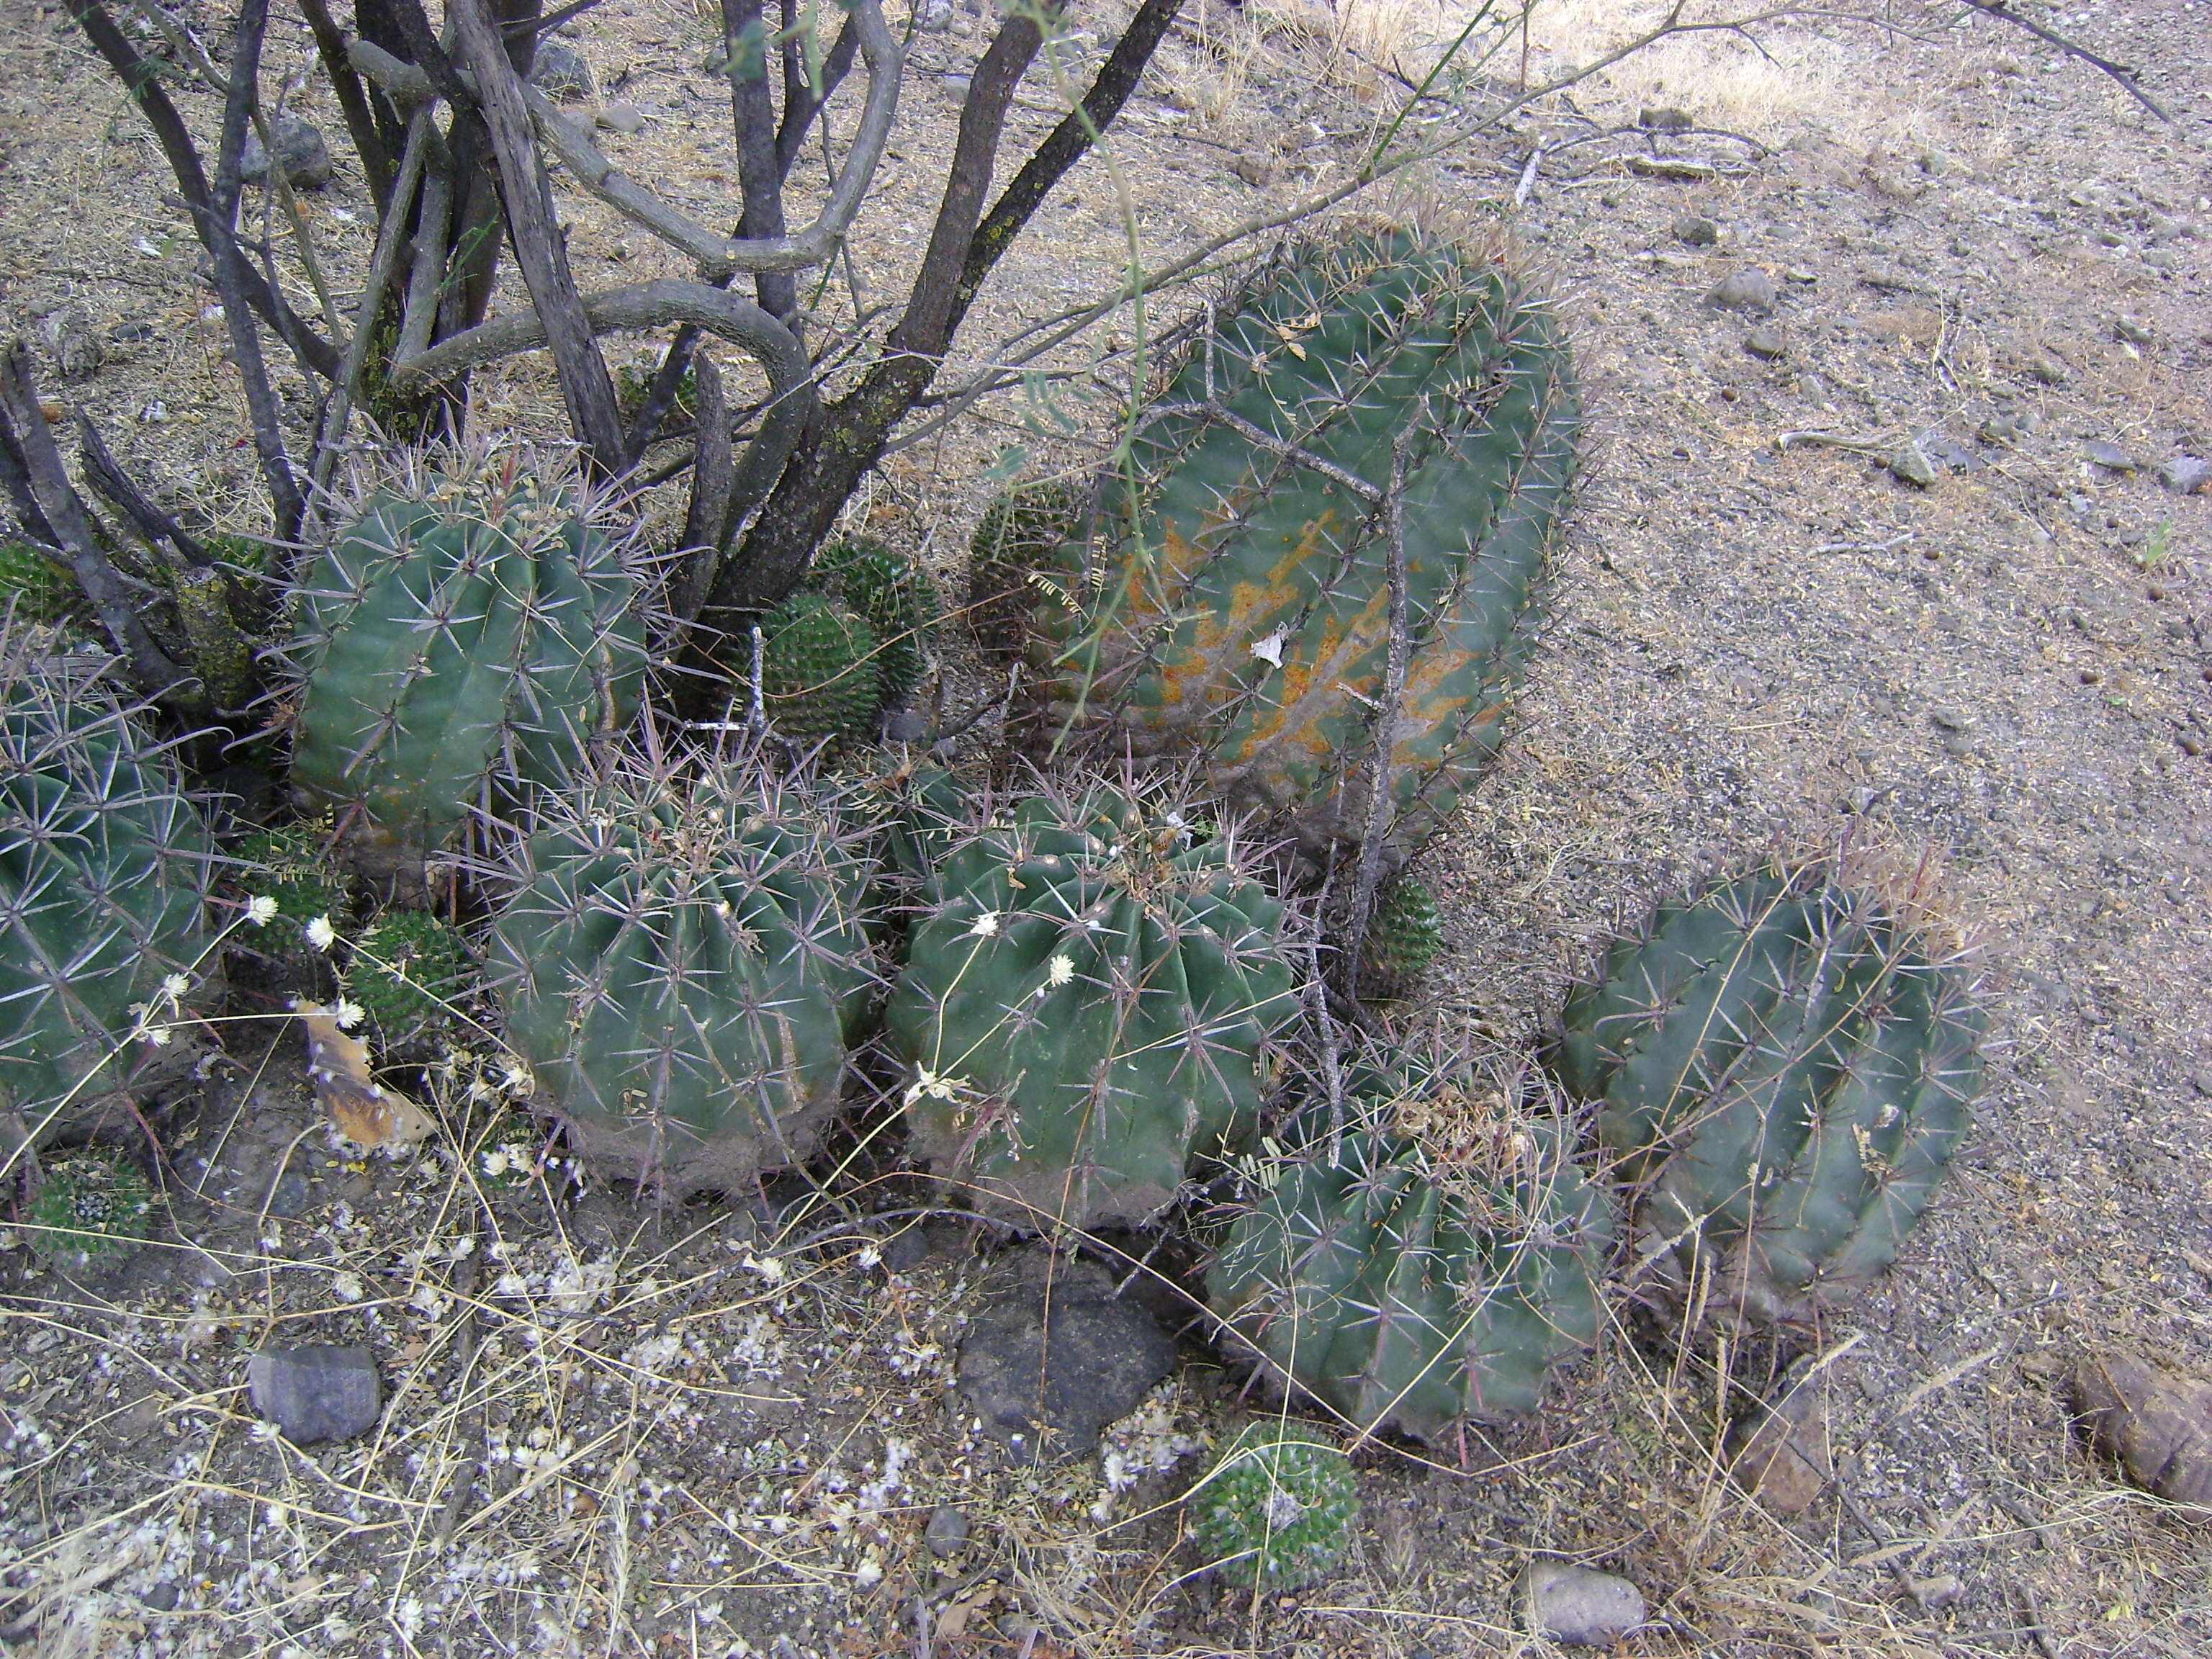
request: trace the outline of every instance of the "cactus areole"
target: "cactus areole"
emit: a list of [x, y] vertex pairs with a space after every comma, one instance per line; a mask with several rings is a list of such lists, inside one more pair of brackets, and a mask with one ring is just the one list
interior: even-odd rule
[[[1507, 702], [1531, 643], [1538, 598], [1576, 465], [1580, 409], [1561, 324], [1510, 271], [1457, 249], [1395, 236], [1293, 251], [1270, 263], [1198, 333], [1170, 388], [1150, 406], [1086, 535], [1062, 544], [1036, 613], [1042, 724], [1055, 743], [1087, 732], [1144, 756], [1204, 754], [1212, 789], [1235, 806], [1276, 814], [1310, 850], [1364, 834], [1378, 718], [1389, 718], [1388, 830], [1394, 844], [1413, 845], [1437, 826], [1501, 739]], [[1390, 523], [1401, 523], [1407, 650], [1402, 693], [1384, 714], [1392, 627]], [[1399, 514], [1385, 507], [1395, 455], [1403, 460]]]
[[1146, 1221], [1173, 1202], [1194, 1154], [1211, 1151], [1256, 1118], [1272, 1035], [1294, 1012], [1291, 973], [1278, 938], [1282, 908], [1243, 872], [1226, 837], [1205, 837], [1109, 788], [1075, 797], [1032, 797], [951, 838], [939, 857], [885, 1018], [889, 1035], [910, 1070], [905, 1100], [916, 1150], [970, 1200], [1030, 1228]]
[[1684, 1268], [1708, 1250], [1719, 1270], [1705, 1304], [1753, 1321], [1811, 1318], [1826, 1291], [1869, 1278], [1888, 1266], [1927, 1207], [1969, 1124], [1968, 1104], [1979, 1086], [1984, 1017], [1966, 972], [1932, 956], [1877, 895], [1805, 872], [1763, 870], [1656, 911], [1644, 933], [1614, 944], [1598, 977], [1570, 994], [1553, 1065], [1570, 1090], [1599, 1103], [1598, 1136], [1625, 1156], [1626, 1173], [1648, 1183], [1638, 1224], [1662, 1262]]

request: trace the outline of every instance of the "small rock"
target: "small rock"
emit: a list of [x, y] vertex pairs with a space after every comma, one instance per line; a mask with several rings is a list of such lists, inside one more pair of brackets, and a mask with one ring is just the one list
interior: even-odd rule
[[2063, 365], [2050, 356], [2037, 356], [2024, 364], [2024, 371], [2029, 378], [2040, 384], [2054, 386], [2063, 385], [2068, 376], [2068, 372]]
[[2174, 458], [2162, 463], [2159, 470], [2161, 481], [2168, 489], [2185, 495], [2204, 493], [2209, 480], [2212, 480], [2212, 463], [2199, 458], [2186, 455]]
[[152, 324], [141, 320], [119, 322], [109, 329], [109, 339], [118, 343], [138, 343], [149, 341], [155, 337], [155, 331]]
[[1771, 312], [1777, 301], [1777, 288], [1771, 277], [1758, 267], [1746, 267], [1721, 280], [1706, 295], [1706, 304], [1720, 309]]
[[[329, 183], [333, 174], [332, 162], [323, 135], [313, 124], [295, 116], [280, 115], [270, 125], [276, 158], [286, 179], [295, 188], [318, 189]], [[266, 185], [270, 170], [270, 157], [257, 132], [249, 131], [241, 154], [240, 177], [246, 183]]]
[[1646, 106], [1638, 112], [1638, 125], [1644, 130], [1665, 132], [1678, 132], [1690, 130], [1696, 125], [1694, 117], [1687, 111], [1674, 106]]
[[1784, 271], [1784, 280], [1791, 283], [1808, 286], [1816, 284], [1819, 280], [1818, 273], [1807, 269], [1792, 267]]
[[1762, 326], [1753, 331], [1745, 339], [1744, 348], [1750, 355], [1769, 362], [1778, 361], [1787, 355], [1787, 346], [1779, 331], [1772, 328]]
[[635, 105], [619, 100], [605, 104], [595, 115], [596, 124], [601, 127], [625, 136], [635, 135], [641, 130], [645, 120], [643, 113]]
[[1923, 171], [1931, 177], [1942, 177], [1951, 172], [1955, 165], [1947, 153], [1940, 149], [1931, 148], [1922, 155], [1919, 164]]
[[1273, 182], [1275, 169], [1266, 159], [1239, 154], [1230, 161], [1230, 170], [1243, 181], [1255, 188], [1265, 188]]
[[2197, 1069], [2191, 1076], [2192, 1086], [2202, 1095], [2212, 1097], [2212, 1066]]
[[1686, 216], [1676, 220], [1671, 228], [1671, 233], [1677, 240], [1692, 246], [1713, 246], [1719, 240], [1719, 229], [1714, 221], [1700, 216]]
[[380, 1385], [372, 1353], [358, 1345], [309, 1345], [289, 1348], [264, 1349], [251, 1356], [247, 1375], [252, 1403], [262, 1417], [276, 1424], [285, 1437], [296, 1445], [353, 1439], [376, 1425], [382, 1406]]
[[1525, 1626], [1529, 1632], [1568, 1645], [1607, 1647], [1644, 1620], [1645, 1604], [1638, 1588], [1623, 1577], [1589, 1569], [1553, 1562], [1533, 1562], [1522, 1577], [1519, 1598]]
[[2119, 340], [2139, 346], [2148, 346], [2154, 343], [2154, 337], [2150, 330], [2136, 319], [2124, 315], [2116, 319], [2113, 325], [2113, 332]]
[[2137, 470], [2137, 461], [2126, 449], [2108, 441], [2096, 440], [2087, 443], [2084, 452], [2089, 460], [2106, 470], [2120, 473], [2131, 473]]
[[948, 100], [956, 104], [963, 104], [968, 95], [971, 83], [971, 76], [966, 73], [947, 72], [941, 77], [940, 85], [942, 93]]
[[1954, 1604], [1963, 1599], [1966, 1589], [1963, 1582], [1957, 1575], [1945, 1574], [1926, 1578], [1914, 1578], [1908, 1583], [1911, 1594], [1924, 1611], [1934, 1612]]
[[2035, 431], [2040, 424], [2039, 418], [2031, 411], [2019, 414], [2007, 413], [1993, 416], [1984, 422], [1978, 434], [1984, 441], [2011, 447]]
[[179, 1600], [179, 1587], [173, 1582], [164, 1582], [153, 1585], [142, 1594], [142, 1601], [146, 1607], [155, 1612], [166, 1613], [174, 1610]]
[[1797, 376], [1796, 389], [1799, 395], [1811, 401], [1822, 401], [1826, 398], [1828, 390], [1823, 380], [1818, 374], [1808, 373]]
[[950, 0], [929, 0], [921, 14], [920, 27], [926, 32], [940, 32], [949, 28], [953, 20], [953, 8]]
[[1940, 477], [1933, 463], [1915, 441], [1907, 444], [1887, 460], [1886, 466], [1899, 479], [1923, 489], [1932, 487]]
[[910, 744], [919, 742], [927, 736], [929, 727], [928, 717], [921, 711], [909, 708], [890, 710], [883, 716], [882, 727], [884, 741], [891, 744]]
[[540, 39], [529, 76], [530, 84], [550, 99], [585, 98], [592, 96], [595, 88], [588, 63], [579, 50], [557, 40]]
[[1826, 1486], [1830, 1469], [1830, 1448], [1827, 1417], [1817, 1388], [1799, 1386], [1773, 1407], [1763, 1407], [1737, 1429], [1730, 1472], [1739, 1485], [1773, 1514], [1794, 1516], [1809, 1507]]
[[957, 1370], [959, 1389], [988, 1431], [1007, 1443], [1015, 1455], [1024, 1462], [1086, 1453], [1097, 1446], [1103, 1426], [1128, 1414], [1174, 1365], [1174, 1346], [1148, 1312], [1131, 1301], [1115, 1298], [1111, 1279], [1091, 1264], [1037, 1253], [1024, 1262], [1024, 1281], [1002, 1297], [973, 1324], [959, 1346]]
[[970, 1534], [970, 1524], [963, 1510], [951, 1504], [939, 1504], [931, 1512], [925, 1530], [925, 1542], [932, 1555], [941, 1560], [957, 1555], [966, 1547]]

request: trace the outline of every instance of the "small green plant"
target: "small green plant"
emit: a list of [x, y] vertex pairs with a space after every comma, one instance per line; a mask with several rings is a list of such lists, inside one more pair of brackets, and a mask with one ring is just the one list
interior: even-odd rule
[[453, 1004], [467, 983], [468, 957], [459, 933], [448, 924], [427, 912], [394, 909], [384, 912], [356, 939], [342, 981], [347, 998], [361, 1006], [387, 1047], [412, 1043], [447, 1022]]
[[0, 612], [12, 605], [15, 614], [22, 621], [52, 624], [85, 613], [84, 597], [71, 572], [36, 547], [17, 539], [0, 543]]
[[1207, 1564], [1232, 1583], [1267, 1592], [1292, 1591], [1319, 1581], [1334, 1569], [1349, 1547], [1360, 1509], [1355, 1480], [1348, 1460], [1322, 1432], [1300, 1424], [1266, 1418], [1249, 1424], [1237, 1435], [1186, 1500], [1194, 1540]]
[[1363, 999], [1390, 1002], [1411, 996], [1443, 946], [1442, 918], [1431, 890], [1418, 878], [1402, 872], [1380, 888], [1369, 919], [1359, 968], [1358, 993]]
[[500, 1115], [475, 1150], [474, 1161], [477, 1181], [489, 1192], [507, 1192], [522, 1189], [540, 1176], [549, 1173], [549, 1166], [562, 1161], [547, 1157], [548, 1132], [545, 1127], [523, 1114], [508, 1110]]
[[2162, 519], [2148, 531], [2136, 555], [2137, 568], [2147, 574], [2157, 569], [2167, 557], [2170, 550], [2172, 526], [2171, 519]]
[[301, 823], [251, 832], [240, 839], [234, 854], [243, 867], [230, 873], [231, 884], [249, 897], [263, 896], [275, 901], [276, 918], [285, 924], [285, 943], [297, 945], [306, 927], [322, 917], [342, 927], [350, 908], [348, 895], [325, 851], [331, 838], [328, 823]]
[[154, 1197], [143, 1171], [128, 1153], [118, 1149], [91, 1146], [61, 1153], [46, 1161], [26, 1212], [29, 1243], [42, 1257], [57, 1264], [80, 1268], [112, 1263], [133, 1253], [148, 1236]]
[[780, 736], [804, 746], [827, 741], [832, 748], [869, 740], [884, 700], [879, 638], [864, 617], [845, 602], [817, 589], [802, 587], [761, 623], [761, 702], [768, 723]]

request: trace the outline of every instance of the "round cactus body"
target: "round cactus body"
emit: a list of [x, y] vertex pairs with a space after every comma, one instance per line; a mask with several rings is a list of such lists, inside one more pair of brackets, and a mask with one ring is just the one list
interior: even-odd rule
[[1002, 659], [1020, 659], [1027, 651], [1035, 610], [1051, 597], [1037, 580], [1053, 572], [1056, 550], [1079, 532], [1088, 492], [1079, 481], [1049, 478], [1015, 486], [1001, 493], [987, 508], [971, 540], [967, 618], [980, 644]]
[[647, 657], [627, 555], [586, 515], [575, 487], [556, 470], [503, 470], [487, 461], [377, 492], [352, 526], [314, 562], [297, 595], [303, 694], [291, 775], [305, 805], [338, 810], [356, 837], [426, 853], [443, 847], [496, 779], [554, 782], [582, 763], [596, 740], [626, 726], [640, 703]]
[[1442, 918], [1431, 890], [1418, 878], [1401, 872], [1379, 889], [1369, 919], [1358, 975], [1360, 996], [1384, 1002], [1411, 997], [1442, 947]]
[[927, 573], [908, 558], [872, 538], [854, 536], [831, 543], [818, 553], [808, 573], [808, 581], [832, 592], [864, 620], [877, 638], [882, 706], [888, 708], [905, 708], [921, 682], [926, 661], [925, 648], [939, 615], [937, 596]]
[[[1391, 525], [1401, 529], [1408, 653], [1389, 732], [1386, 830], [1394, 844], [1415, 846], [1441, 823], [1502, 738], [1507, 704], [1533, 641], [1537, 605], [1576, 465], [1580, 414], [1562, 325], [1522, 283], [1495, 263], [1452, 247], [1395, 235], [1292, 250], [1267, 265], [1196, 338], [1108, 484], [1090, 536], [1062, 544], [1034, 613], [1039, 722], [1054, 744], [1088, 732], [1142, 757], [1204, 757], [1210, 787], [1233, 806], [1276, 814], [1314, 856], [1366, 833], [1369, 785], [1391, 648]], [[1399, 462], [1403, 481], [1395, 513], [1381, 504]]]
[[1462, 1419], [1492, 1419], [1523, 1415], [1538, 1407], [1552, 1365], [1598, 1340], [1601, 1312], [1599, 1289], [1616, 1226], [1611, 1201], [1567, 1159], [1557, 1129], [1542, 1124], [1512, 1139], [1491, 1159], [1448, 1164], [1413, 1140], [1360, 1127], [1332, 1139], [1316, 1127], [1311, 1148], [1274, 1174], [1271, 1190], [1235, 1218], [1206, 1276], [1210, 1299], [1275, 1376], [1318, 1396], [1364, 1431], [1390, 1425], [1431, 1440]]
[[686, 777], [677, 766], [634, 760], [562, 801], [516, 852], [510, 892], [494, 918], [487, 962], [510, 1046], [532, 1072], [541, 1103], [562, 1121], [573, 1151], [605, 1172], [659, 1181], [672, 1192], [728, 1188], [811, 1155], [837, 1103], [848, 1048], [870, 1013], [872, 969], [865, 908], [871, 872], [833, 809], [798, 783], [713, 763]]
[[1825, 1289], [1868, 1279], [1888, 1266], [1929, 1204], [1969, 1123], [1969, 1103], [1979, 1087], [1984, 1014], [1961, 969], [1932, 957], [1877, 895], [1808, 873], [1765, 869], [1658, 909], [1644, 934], [1615, 943], [1599, 977], [1568, 998], [1554, 1066], [1570, 1091], [1599, 1103], [1598, 1136], [1624, 1156], [1629, 1176], [1648, 1182], [1641, 1226], [1656, 1239], [1680, 1241], [1679, 1255], [1710, 1247], [1722, 1253], [1725, 1273], [1709, 1302], [1755, 1320], [1810, 1316]]
[[109, 1063], [123, 1055], [135, 1031], [167, 1035], [158, 1011], [172, 1007], [198, 970], [209, 943], [204, 909], [215, 850], [198, 809], [182, 793], [171, 749], [145, 738], [133, 715], [82, 662], [37, 654], [20, 637], [0, 638], [0, 1144], [58, 1133], [70, 1115], [66, 1103], [89, 1100], [113, 1082]]
[[1194, 1540], [1206, 1562], [1232, 1583], [1271, 1593], [1297, 1590], [1327, 1577], [1347, 1552], [1360, 1510], [1356, 1481], [1347, 1458], [1320, 1431], [1299, 1424], [1264, 1418], [1244, 1427], [1186, 1499]]
[[148, 1236], [154, 1199], [147, 1176], [132, 1158], [119, 1150], [92, 1146], [61, 1154], [46, 1162], [25, 1213], [27, 1237], [37, 1253], [46, 1259], [78, 1268], [112, 1263], [133, 1253]]
[[772, 728], [795, 743], [864, 743], [872, 737], [883, 696], [878, 637], [864, 617], [837, 598], [816, 589], [804, 587], [793, 592], [762, 622], [763, 708]]
[[1187, 823], [1103, 787], [1077, 795], [1036, 795], [943, 836], [921, 836], [936, 857], [885, 1022], [910, 1077], [906, 1105], [916, 1151], [987, 1207], [1023, 1224], [1083, 1226], [1147, 1220], [1175, 1200], [1193, 1154], [1213, 1149], [1255, 1120], [1275, 1031], [1295, 1012], [1291, 970], [1279, 937], [1282, 909], [1245, 871], [1230, 839], [1195, 837]]
[[421, 910], [393, 909], [382, 913], [355, 940], [343, 981], [346, 997], [360, 1005], [386, 1045], [405, 1045], [447, 1022], [455, 1000], [465, 990], [468, 955], [457, 932], [441, 919]]

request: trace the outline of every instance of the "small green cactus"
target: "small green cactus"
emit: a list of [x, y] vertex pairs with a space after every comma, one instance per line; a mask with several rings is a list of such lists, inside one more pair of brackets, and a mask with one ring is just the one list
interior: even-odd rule
[[343, 928], [349, 910], [349, 897], [325, 851], [331, 837], [328, 825], [295, 824], [250, 832], [237, 842], [234, 855], [243, 867], [230, 872], [229, 883], [248, 898], [266, 897], [275, 901], [276, 923], [283, 928], [285, 944], [299, 945], [304, 928], [321, 917]]
[[1685, 1270], [1701, 1252], [1712, 1252], [1718, 1273], [1707, 1307], [1753, 1322], [1809, 1319], [1832, 1290], [1871, 1278], [1888, 1266], [1929, 1203], [1969, 1124], [1968, 1104], [1980, 1085], [1984, 1015], [1965, 970], [1943, 958], [1875, 892], [1832, 881], [1822, 871], [1770, 868], [1717, 884], [1691, 901], [1660, 906], [1645, 931], [1613, 944], [1599, 975], [1569, 995], [1553, 1065], [1570, 1091], [1598, 1103], [1598, 1138], [1623, 1155], [1625, 1174], [1647, 1185], [1639, 1225], [1656, 1245], [1655, 1264]]
[[828, 741], [832, 747], [869, 741], [883, 701], [880, 641], [865, 617], [848, 605], [819, 589], [802, 588], [793, 592], [761, 623], [762, 703], [768, 723], [780, 735], [800, 745]]
[[342, 979], [346, 997], [361, 1006], [387, 1047], [407, 1046], [448, 1023], [454, 1001], [466, 988], [469, 957], [458, 932], [440, 918], [421, 910], [392, 909], [380, 914], [352, 943], [352, 955]]
[[133, 1253], [148, 1237], [154, 1196], [144, 1173], [134, 1159], [119, 1149], [89, 1146], [62, 1153], [45, 1162], [26, 1213], [29, 1242], [40, 1256], [58, 1264], [79, 1269], [111, 1264]]
[[83, 614], [86, 608], [83, 594], [68, 568], [27, 542], [13, 540], [0, 542], [0, 614], [11, 605], [20, 621], [50, 624]]
[[1356, 1484], [1348, 1460], [1322, 1433], [1304, 1425], [1264, 1418], [1247, 1425], [1186, 1499], [1194, 1540], [1206, 1563], [1234, 1583], [1271, 1593], [1296, 1590], [1323, 1579], [1335, 1568], [1350, 1547], [1360, 1509]]
[[1019, 659], [1027, 650], [1033, 611], [1049, 597], [1037, 580], [1051, 569], [1055, 550], [1078, 531], [1089, 492], [1079, 481], [1048, 478], [1016, 486], [1000, 494], [985, 511], [971, 541], [967, 617], [976, 638], [986, 649], [1005, 659]]
[[1431, 890], [1415, 877], [1401, 872], [1379, 889], [1368, 922], [1358, 973], [1358, 993], [1363, 999], [1392, 1002], [1412, 995], [1442, 947], [1442, 918]]
[[877, 637], [882, 707], [895, 709], [907, 706], [921, 683], [926, 663], [926, 647], [939, 616], [939, 600], [927, 573], [908, 558], [872, 537], [851, 537], [831, 543], [818, 553], [807, 574], [808, 582], [834, 593], [864, 620]]

